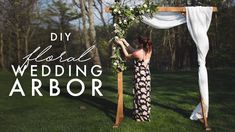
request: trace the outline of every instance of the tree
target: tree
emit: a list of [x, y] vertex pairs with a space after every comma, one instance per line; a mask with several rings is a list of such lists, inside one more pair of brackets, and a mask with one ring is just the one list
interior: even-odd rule
[[[81, 18], [80, 17], [79, 13], [78, 15], [75, 9], [73, 9], [72, 5], [68, 5], [67, 3], [62, 1], [62, 0], [54, 0], [51, 2], [53, 3], [49, 5], [49, 7], [44, 15], [45, 15], [45, 21], [50, 25], [54, 25], [55, 28], [58, 28], [61, 33], [67, 32], [69, 31], [71, 26], [70, 22], [79, 18]], [[63, 45], [64, 51], [68, 52], [67, 44], [66, 43], [64, 39], [63, 40]], [[66, 56], [67, 58], [67, 53]]]
[[[4, 29], [3, 28], [4, 24], [3, 26], [4, 22], [3, 23], [4, 18], [4, 11], [2, 7], [0, 10], [0, 68], [5, 69], [4, 60], [4, 54], [3, 50], [4, 48], [3, 35], [3, 31]], [[0, 7], [4, 6], [1, 4], [3, 4], [1, 0], [0, 3], [1, 1], [0, 6]]]
[[88, 14], [89, 22], [90, 39], [92, 43], [96, 44], [96, 47], [94, 51], [93, 50], [94, 57], [93, 55], [94, 64], [98, 65], [102, 65], [101, 64], [99, 53], [97, 48], [96, 35], [95, 27], [94, 18], [94, 8], [93, 10], [94, 6], [93, 8], [94, 2], [94, 0], [88, 0], [88, 4], [89, 10]]
[[96, 17], [102, 22], [102, 23], [105, 29], [106, 27], [107, 29], [107, 25], [104, 15], [104, 5], [102, 0], [96, 0], [98, 1], [94, 2], [94, 6], [96, 10], [99, 14], [100, 15]]
[[[31, 38], [33, 34], [32, 27], [32, 20], [34, 13], [34, 9], [36, 1], [37, 0], [15, 0], [13, 1], [9, 0], [5, 0], [0, 2], [0, 4], [2, 11], [2, 15], [4, 15], [3, 24], [3, 31], [4, 31], [2, 35], [2, 47], [4, 43], [6, 40], [9, 44], [4, 47], [1, 48], [4, 49], [8, 47], [8, 52], [13, 52], [15, 45], [14, 43], [16, 43], [16, 59], [18, 64], [20, 64], [23, 56], [28, 53], [28, 45]], [[13, 55], [12, 53], [9, 54]], [[7, 59], [10, 60], [12, 59]]]
[[0, 68], [5, 69], [4, 58], [4, 49], [3, 51], [4, 48], [3, 35], [2, 31], [1, 33], [0, 31]]
[[[94, 0], [88, 0], [88, 6], [87, 3], [83, 0], [79, 0], [79, 2], [75, 0], [73, 0], [74, 4], [79, 8], [80, 8], [82, 18], [82, 22], [83, 28], [82, 26], [84, 39], [85, 40], [85, 44], [86, 48], [88, 48], [92, 45], [90, 44], [96, 44], [96, 48], [89, 54], [92, 56], [93, 62], [94, 64], [101, 65], [101, 63], [98, 48], [97, 50], [96, 33], [94, 19]], [[87, 24], [89, 25], [89, 29], [88, 30]], [[88, 17], [88, 21], [87, 19]]]

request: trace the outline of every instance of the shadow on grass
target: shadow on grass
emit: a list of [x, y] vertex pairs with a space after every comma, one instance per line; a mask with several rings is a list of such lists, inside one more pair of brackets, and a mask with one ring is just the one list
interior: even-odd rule
[[[61, 86], [61, 92], [59, 96], [62, 96], [71, 99], [80, 101], [96, 108], [104, 112], [107, 116], [108, 117], [114, 122], [115, 120], [116, 113], [117, 107], [117, 103], [115, 103], [106, 99], [103, 97], [99, 97], [93, 96], [84, 92], [81, 96], [77, 97], [74, 97], [67, 93], [68, 92], [62, 91], [64, 90], [66, 86]], [[126, 117], [131, 118], [132, 118], [132, 110], [124, 107], [124, 112]], [[45, 86], [41, 87], [46, 91], [49, 92], [49, 86]]]
[[[164, 104], [156, 102], [156, 101], [151, 100], [151, 104], [157, 106], [170, 110], [171, 110], [183, 116], [183, 117], [188, 119], [190, 115], [190, 112], [192, 111], [189, 111], [176, 107], [164, 105]], [[116, 93], [118, 92], [117, 89], [115, 89], [108, 87], [102, 87], [102, 89], [108, 91]], [[123, 93], [123, 94], [131, 96], [132, 96], [134, 95], [124, 90]], [[177, 101], [173, 101], [177, 104], [178, 103]]]
[[[66, 86], [62, 86], [64, 85], [60, 86], [61, 90], [61, 92], [59, 96], [62, 96], [71, 99], [80, 101], [96, 108], [104, 112], [108, 118], [109, 117], [112, 121], [115, 121], [116, 112], [117, 108], [117, 105], [116, 101], [115, 103], [109, 100], [108, 100], [104, 97], [93, 96], [84, 92], [81, 96], [77, 97], [74, 97], [68, 94], [66, 90]], [[190, 115], [190, 111], [185, 110], [177, 107], [175, 106], [169, 106], [162, 103], [158, 102], [152, 100], [151, 103], [153, 105], [161, 107], [175, 112], [181, 115], [185, 118], [188, 119]], [[116, 89], [111, 86], [107, 86], [102, 86], [102, 90], [108, 91], [114, 94], [117, 94], [117, 89]], [[131, 118], [132, 118], [132, 110], [124, 106], [124, 113], [126, 117]], [[123, 94], [131, 96], [133, 96], [133, 95], [129, 90], [125, 90], [124, 89]], [[45, 85], [42, 88], [49, 93], [49, 86]], [[175, 104], [179, 103], [181, 103], [176, 100], [174, 100]], [[89, 87], [85, 88], [88, 89], [92, 89]]]
[[169, 106], [159, 103], [152, 101], [151, 104], [161, 107], [166, 109], [171, 110], [183, 116], [184, 118], [189, 119], [190, 115], [190, 111], [185, 110], [177, 107], [173, 107]]

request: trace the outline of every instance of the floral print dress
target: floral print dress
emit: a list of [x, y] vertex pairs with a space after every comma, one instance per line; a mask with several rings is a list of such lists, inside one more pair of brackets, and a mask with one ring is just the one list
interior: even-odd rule
[[151, 87], [151, 82], [149, 64], [149, 60], [147, 63], [143, 60], [134, 60], [134, 87], [133, 91], [134, 97], [134, 110], [133, 115], [135, 120], [138, 121], [150, 121], [150, 113], [151, 107], [150, 103], [151, 101], [150, 97]]

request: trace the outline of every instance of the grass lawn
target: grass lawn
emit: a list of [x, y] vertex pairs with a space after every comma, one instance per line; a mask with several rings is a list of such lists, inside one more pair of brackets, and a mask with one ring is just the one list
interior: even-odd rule
[[[18, 94], [14, 94], [12, 98], [8, 96], [15, 78], [11, 73], [4, 71], [0, 72], [0, 132], [12, 132], [16, 131], [23, 132], [38, 132], [75, 131], [73, 132], [84, 131], [125, 131], [129, 132], [133, 131], [138, 132], [138, 131], [181, 132], [197, 132], [202, 131], [202, 125], [197, 122], [188, 120], [192, 111], [199, 101], [198, 96], [199, 92], [197, 78], [197, 72], [186, 72], [164, 73], [152, 72], [152, 88], [151, 97], [152, 101], [151, 122], [139, 123], [131, 119], [132, 97], [132, 75], [130, 71], [124, 75], [124, 92], [125, 114], [125, 118], [121, 125], [118, 129], [113, 129], [112, 126], [115, 118], [117, 93], [116, 82], [116, 75], [109, 73], [103, 74], [102, 77], [103, 86], [101, 92], [105, 95], [102, 97], [97, 96], [92, 98], [91, 94], [91, 78], [81, 78], [86, 84], [86, 91], [81, 97], [72, 97], [65, 91], [67, 82], [72, 78], [63, 77], [59, 78], [61, 90], [63, 90], [59, 97], [49, 97], [49, 78], [42, 78], [43, 84], [41, 91], [43, 93], [43, 97], [31, 97], [31, 77], [27, 75], [20, 79], [21, 83], [26, 94], [26, 96], [22, 97]], [[209, 111], [209, 124], [214, 131], [220, 132], [235, 131], [235, 105], [234, 101], [235, 97], [235, 70], [230, 70], [224, 71], [209, 71], [210, 110]], [[74, 91], [78, 91], [74, 85]]]

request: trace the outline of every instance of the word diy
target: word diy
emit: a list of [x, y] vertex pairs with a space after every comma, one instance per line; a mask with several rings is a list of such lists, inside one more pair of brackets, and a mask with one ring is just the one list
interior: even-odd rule
[[55, 40], [64, 41], [62, 40], [69, 41], [70, 39], [71, 33], [58, 33], [60, 34], [55, 33], [51, 33], [51, 41], [57, 41]]

